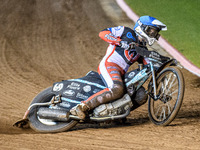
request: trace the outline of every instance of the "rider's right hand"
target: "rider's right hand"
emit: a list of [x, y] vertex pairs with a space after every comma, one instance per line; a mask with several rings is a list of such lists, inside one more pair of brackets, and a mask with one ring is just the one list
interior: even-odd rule
[[126, 49], [127, 51], [130, 47], [130, 46], [127, 41], [120, 41], [120, 47]]

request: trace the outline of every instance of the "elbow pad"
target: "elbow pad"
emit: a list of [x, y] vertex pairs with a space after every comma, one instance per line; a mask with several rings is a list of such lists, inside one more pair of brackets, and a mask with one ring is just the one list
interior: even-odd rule
[[109, 30], [105, 30], [103, 32], [102, 30], [99, 34], [99, 37], [105, 41], [111, 44], [116, 45], [120, 45], [121, 38], [120, 40], [120, 38], [116, 38]]

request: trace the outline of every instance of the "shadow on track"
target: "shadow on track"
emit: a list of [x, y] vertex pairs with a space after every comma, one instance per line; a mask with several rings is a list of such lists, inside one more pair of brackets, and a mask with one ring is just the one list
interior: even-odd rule
[[127, 127], [136, 126], [144, 124], [147, 124], [149, 122], [149, 118], [147, 116], [146, 118], [142, 118], [134, 119], [128, 118], [125, 123], [123, 120], [118, 120], [110, 122], [98, 123], [80, 123], [73, 128], [72, 127], [71, 131], [80, 130], [92, 128], [97, 129], [103, 129], [116, 128], [120, 128]]

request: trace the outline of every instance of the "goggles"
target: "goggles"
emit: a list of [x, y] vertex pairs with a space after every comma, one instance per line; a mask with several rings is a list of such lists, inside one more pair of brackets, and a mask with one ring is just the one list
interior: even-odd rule
[[146, 26], [144, 32], [151, 38], [156, 38], [154, 39], [158, 40], [160, 36], [160, 34], [158, 34], [160, 30], [158, 28], [150, 26]]

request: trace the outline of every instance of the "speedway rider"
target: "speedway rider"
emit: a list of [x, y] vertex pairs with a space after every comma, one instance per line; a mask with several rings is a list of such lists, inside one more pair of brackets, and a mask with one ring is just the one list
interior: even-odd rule
[[146, 47], [146, 42], [151, 46], [159, 37], [159, 31], [163, 30], [167, 30], [166, 25], [161, 22], [154, 17], [146, 16], [141, 16], [137, 21], [135, 25], [133, 30], [128, 27], [122, 26], [115, 27], [109, 28], [102, 30], [99, 34], [100, 38], [109, 43], [106, 54], [101, 61], [98, 68], [98, 73], [99, 73], [107, 88], [93, 95], [86, 100], [71, 109], [70, 111], [72, 115], [77, 115], [79, 118], [84, 119], [86, 115], [84, 114], [89, 110], [93, 109], [101, 104], [110, 102], [110, 101], [121, 98], [124, 94], [125, 90], [123, 81], [123, 77], [129, 68], [134, 62], [139, 61], [145, 64], [149, 63], [148, 59], [141, 56], [134, 51], [134, 48], [130, 48], [130, 43], [134, 42], [137, 46]]

